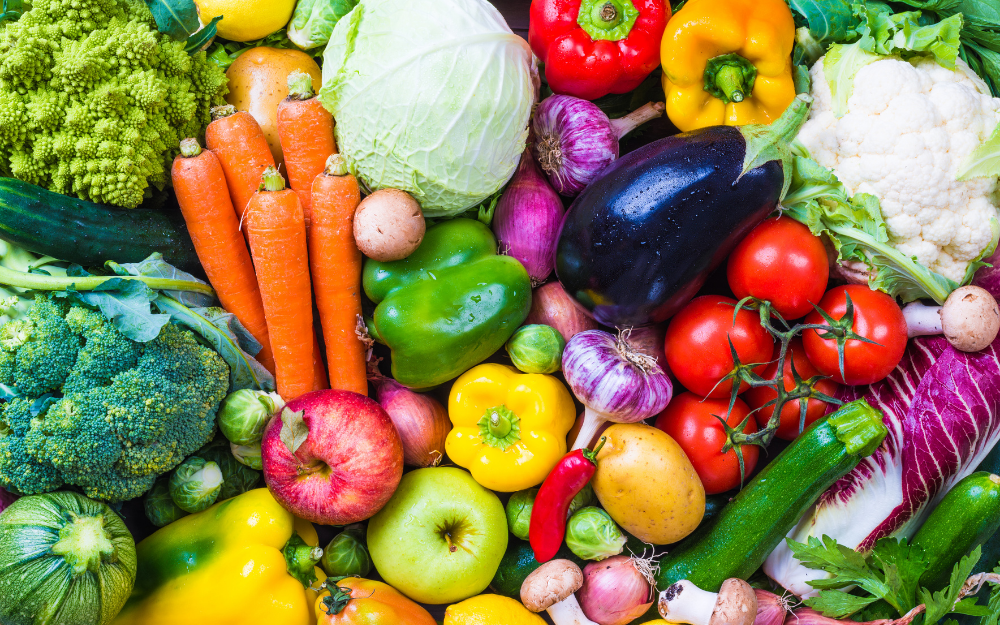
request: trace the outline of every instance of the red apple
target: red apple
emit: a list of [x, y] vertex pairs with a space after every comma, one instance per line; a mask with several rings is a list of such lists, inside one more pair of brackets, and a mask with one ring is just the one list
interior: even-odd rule
[[279, 503], [300, 518], [320, 524], [343, 525], [368, 519], [382, 508], [394, 493], [401, 480], [403, 468], [403, 451], [399, 436], [388, 414], [372, 399], [350, 391], [321, 390], [307, 393], [291, 401], [271, 419], [265, 430], [261, 446], [264, 476], [268, 487]]

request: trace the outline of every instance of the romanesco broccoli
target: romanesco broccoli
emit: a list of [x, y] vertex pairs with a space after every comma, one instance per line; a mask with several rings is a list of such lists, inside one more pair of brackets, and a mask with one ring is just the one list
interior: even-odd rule
[[0, 383], [16, 388], [20, 395], [0, 406], [0, 486], [24, 494], [47, 492], [65, 485], [79, 487], [88, 497], [113, 502], [136, 498], [150, 489], [158, 476], [169, 471], [213, 438], [216, 414], [229, 386], [229, 368], [219, 354], [197, 342], [191, 332], [168, 323], [154, 340], [141, 344], [124, 337], [101, 313], [39, 294], [25, 317], [0, 326]]
[[0, 172], [60, 193], [131, 208], [140, 204], [150, 182], [162, 189], [168, 180], [169, 167], [182, 138], [200, 135], [210, 120], [210, 106], [223, 103], [227, 80], [218, 65], [208, 61], [204, 52], [188, 55], [183, 44], [158, 32], [150, 10], [142, 0], [35, 0], [18, 21], [0, 23]]

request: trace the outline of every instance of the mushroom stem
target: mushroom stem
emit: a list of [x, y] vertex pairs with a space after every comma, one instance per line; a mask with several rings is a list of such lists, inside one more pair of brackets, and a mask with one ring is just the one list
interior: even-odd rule
[[673, 584], [660, 594], [658, 609], [664, 620], [674, 623], [687, 623], [691, 625], [753, 625], [757, 614], [757, 600], [753, 588], [743, 580], [731, 578], [724, 581], [718, 594], [702, 590], [686, 579]]
[[686, 579], [673, 584], [659, 594], [658, 610], [663, 618], [669, 622], [676, 623], [687, 623], [691, 625], [709, 625], [719, 594], [702, 590]]
[[586, 616], [574, 595], [571, 595], [562, 601], [553, 605], [546, 610], [555, 625], [598, 625]]
[[1000, 309], [995, 298], [981, 287], [965, 286], [954, 290], [948, 297], [943, 306], [926, 306], [916, 301], [904, 307], [903, 312], [909, 337], [942, 334], [955, 349], [966, 352], [976, 352], [990, 345], [1000, 331]]

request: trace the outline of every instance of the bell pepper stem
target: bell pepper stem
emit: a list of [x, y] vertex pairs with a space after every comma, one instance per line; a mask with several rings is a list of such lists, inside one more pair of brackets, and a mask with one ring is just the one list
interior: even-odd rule
[[739, 103], [751, 96], [757, 73], [756, 67], [744, 57], [734, 53], [714, 57], [707, 62], [704, 75], [704, 88], [706, 92], [726, 103], [734, 102]]
[[583, 0], [580, 5], [577, 21], [578, 25], [594, 40], [618, 41], [627, 38], [639, 14], [631, 0]]
[[646, 122], [661, 116], [664, 111], [666, 105], [662, 102], [650, 102], [622, 117], [611, 120], [611, 126], [617, 137], [619, 139]]
[[716, 75], [716, 84], [725, 95], [729, 101], [736, 102], [742, 102], [749, 91], [743, 78], [743, 74], [738, 68], [731, 66], [725, 66]]
[[504, 449], [517, 442], [521, 439], [520, 432], [520, 418], [505, 405], [501, 404], [487, 409], [479, 421], [480, 435], [482, 442], [492, 447]]
[[293, 533], [291, 537], [282, 550], [286, 563], [286, 567], [289, 574], [300, 582], [304, 587], [308, 588], [316, 581], [315, 568], [323, 556], [323, 549], [317, 546], [309, 546], [297, 533]]

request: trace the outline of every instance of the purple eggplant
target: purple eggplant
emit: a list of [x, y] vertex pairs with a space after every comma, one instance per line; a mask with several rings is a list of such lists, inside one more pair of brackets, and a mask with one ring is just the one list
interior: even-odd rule
[[812, 98], [800, 94], [777, 121], [768, 126], [714, 126], [657, 140], [616, 160], [576, 198], [564, 218], [556, 247], [556, 274], [566, 291], [592, 312], [600, 323], [615, 327], [638, 326], [666, 321], [696, 294], [710, 272], [722, 262], [739, 241], [774, 209], [787, 189], [791, 168], [788, 144], [806, 118]]

